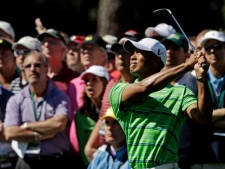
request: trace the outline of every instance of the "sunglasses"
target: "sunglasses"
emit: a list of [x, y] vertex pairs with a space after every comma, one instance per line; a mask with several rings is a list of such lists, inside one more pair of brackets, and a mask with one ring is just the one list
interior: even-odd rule
[[207, 50], [208, 52], [212, 49], [217, 50], [223, 49], [221, 48], [225, 45], [223, 44], [215, 44], [211, 45], [207, 45], [204, 47], [206, 52]]
[[68, 51], [71, 50], [75, 52], [79, 52], [80, 50], [76, 47], [68, 47]]
[[29, 50], [15, 50], [14, 53], [15, 56], [17, 57], [21, 55], [25, 55], [29, 52], [31, 51]]
[[33, 63], [35, 64], [28, 64], [23, 67], [26, 69], [27, 69], [31, 67], [33, 65], [35, 69], [36, 68], [40, 68], [42, 64], [40, 63]]

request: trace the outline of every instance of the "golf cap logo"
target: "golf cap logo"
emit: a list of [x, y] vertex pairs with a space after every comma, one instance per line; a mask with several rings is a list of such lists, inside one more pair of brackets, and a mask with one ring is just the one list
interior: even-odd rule
[[167, 38], [170, 39], [175, 39], [179, 40], [180, 38], [181, 37], [177, 34], [172, 34]]
[[158, 55], [160, 55], [164, 53], [159, 50], [161, 49], [158, 49]]
[[93, 38], [93, 36], [87, 36], [85, 39], [85, 41], [91, 41]]

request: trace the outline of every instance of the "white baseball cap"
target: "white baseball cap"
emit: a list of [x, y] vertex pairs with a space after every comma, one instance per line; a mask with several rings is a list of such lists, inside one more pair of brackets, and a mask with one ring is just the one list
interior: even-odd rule
[[225, 36], [222, 32], [215, 30], [210, 30], [212, 31], [207, 32], [204, 36], [201, 42], [201, 46], [204, 46], [207, 41], [212, 39], [217, 40], [223, 42], [225, 42]]
[[153, 31], [157, 32], [160, 36], [165, 37], [169, 36], [171, 34], [176, 32], [177, 31], [173, 28], [174, 27], [165, 23], [161, 23], [159, 24], [154, 27], [148, 27], [145, 31], [145, 36], [147, 37], [151, 37], [153, 33]]
[[10, 23], [4, 21], [0, 21], [0, 29], [1, 29], [8, 34], [14, 39], [15, 37], [15, 33], [13, 28]]
[[108, 82], [109, 78], [109, 74], [107, 70], [102, 66], [96, 65], [92, 65], [94, 66], [91, 66], [85, 71], [81, 74], [81, 79], [84, 80], [84, 79], [87, 74], [91, 74], [101, 77], [105, 77], [107, 80]]
[[109, 44], [111, 44], [111, 45], [117, 42], [118, 38], [115, 36], [108, 34], [107, 34], [103, 36], [102, 35], [102, 39]]
[[125, 50], [129, 53], [133, 53], [135, 48], [145, 51], [150, 51], [154, 53], [155, 55], [160, 56], [162, 61], [164, 64], [165, 66], [166, 60], [166, 49], [164, 45], [162, 44], [157, 40], [150, 38], [143, 38], [143, 39], [137, 42], [130, 40], [126, 40], [123, 45], [124, 49]]
[[42, 46], [41, 48], [42, 44], [41, 41], [40, 41], [36, 38], [34, 38], [30, 36], [25, 36], [21, 38], [20, 38], [18, 42], [14, 43], [12, 47], [13, 50], [17, 50], [17, 47], [20, 45], [24, 46], [29, 49], [32, 50], [36, 50], [40, 52], [42, 51]]

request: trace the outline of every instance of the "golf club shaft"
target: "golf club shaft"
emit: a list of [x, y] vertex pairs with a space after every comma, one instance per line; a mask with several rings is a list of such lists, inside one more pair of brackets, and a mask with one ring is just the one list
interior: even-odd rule
[[[163, 8], [161, 9], [160, 9], [153, 11], [153, 14], [158, 15], [160, 15], [166, 12], [168, 12], [172, 17], [181, 31], [191, 47], [193, 51], [195, 51], [195, 47], [193, 45], [190, 41], [188, 37], [186, 35], [181, 27], [174, 16], [173, 15], [172, 13], [169, 9]], [[206, 70], [207, 68], [208, 70], [208, 67], [204, 62], [201, 66], [202, 68]]]
[[[183, 34], [191, 47], [194, 52], [195, 50], [195, 48], [189, 39], [186, 35], [181, 27], [175, 18], [172, 13], [170, 13], [172, 17], [176, 23], [177, 25], [180, 29]], [[207, 69], [209, 68], [207, 66], [204, 62], [201, 66], [202, 68], [206, 70]]]
[[195, 48], [189, 39], [184, 32], [175, 18], [171, 13], [171, 15], [172, 17], [181, 31], [185, 37], [191, 47], [194, 52], [195, 50]]

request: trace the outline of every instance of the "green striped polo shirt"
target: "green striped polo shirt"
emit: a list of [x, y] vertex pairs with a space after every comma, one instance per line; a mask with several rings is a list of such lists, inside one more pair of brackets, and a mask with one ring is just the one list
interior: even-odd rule
[[[178, 162], [178, 138], [180, 129], [186, 117], [185, 112], [186, 108], [192, 104], [197, 102], [197, 96], [190, 90], [184, 86], [180, 85], [173, 86], [169, 84], [166, 87], [159, 91], [152, 93], [148, 96], [138, 101], [131, 106], [126, 108], [122, 110], [119, 109], [121, 101], [122, 92], [128, 84], [122, 83], [118, 83], [111, 89], [110, 94], [110, 101], [113, 108], [114, 113], [118, 120], [125, 133], [127, 142], [128, 150], [128, 155], [131, 167], [134, 169], [144, 169], [173, 162]], [[137, 79], [135, 82], [138, 83]]]

